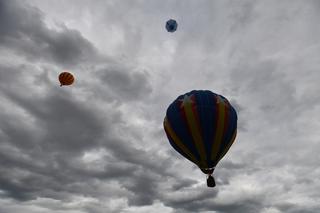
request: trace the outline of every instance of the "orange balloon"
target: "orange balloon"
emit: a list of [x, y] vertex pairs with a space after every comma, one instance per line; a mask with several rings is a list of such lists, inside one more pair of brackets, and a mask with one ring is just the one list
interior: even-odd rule
[[59, 76], [60, 86], [66, 85], [70, 85], [73, 84], [74, 80], [74, 78], [72, 74], [68, 72], [61, 72]]

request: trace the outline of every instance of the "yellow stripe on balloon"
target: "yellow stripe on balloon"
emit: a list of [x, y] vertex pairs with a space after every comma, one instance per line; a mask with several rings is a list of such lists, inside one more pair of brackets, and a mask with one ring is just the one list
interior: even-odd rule
[[205, 150], [202, 137], [200, 131], [199, 122], [198, 122], [192, 109], [192, 102], [189, 102], [184, 104], [184, 108], [188, 124], [188, 125], [190, 129], [193, 140], [197, 150], [200, 155], [200, 165], [198, 165], [202, 168], [208, 168], [207, 161], [206, 151]]
[[232, 137], [227, 146], [227, 148], [226, 146], [222, 153], [217, 162], [219, 162], [224, 156], [228, 151], [231, 146], [234, 142], [237, 134], [237, 132], [236, 128], [232, 136]]
[[187, 156], [191, 159], [191, 161], [198, 165], [199, 165], [199, 162], [193, 154], [189, 151], [187, 147], [185, 147], [181, 140], [179, 138], [175, 133], [172, 128], [167, 118], [165, 116], [164, 123], [164, 127], [166, 131], [170, 137], [173, 141], [176, 146]]
[[[216, 131], [215, 137], [213, 143], [211, 155], [211, 160], [214, 161], [217, 157], [220, 145], [221, 145], [223, 134], [225, 122], [225, 105], [223, 102], [219, 101], [218, 104], [218, 118], [217, 122]], [[219, 99], [221, 97], [218, 97], [218, 101]]]

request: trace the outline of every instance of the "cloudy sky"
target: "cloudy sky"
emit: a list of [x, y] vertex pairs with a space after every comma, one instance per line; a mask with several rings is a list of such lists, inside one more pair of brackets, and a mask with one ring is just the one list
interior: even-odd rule
[[[319, 1], [286, 0], [252, 1], [221, 0], [217, 1], [133, 0], [54, 0], [0, 0], [0, 213], [93, 213], [142, 212], [181, 213], [185, 212], [226, 213], [318, 213], [320, 208], [320, 124], [319, 120], [320, 112], [320, 6]], [[238, 111], [238, 135], [235, 143], [215, 171], [217, 187], [207, 189], [205, 177], [200, 170], [173, 150], [165, 135], [162, 124], [166, 109], [177, 96], [194, 89], [207, 89], [225, 96]], [[64, 70], [72, 72], [77, 79], [72, 87], [60, 87], [56, 77]], [[175, 18], [179, 25], [176, 33], [168, 33], [164, 28], [166, 20]]]

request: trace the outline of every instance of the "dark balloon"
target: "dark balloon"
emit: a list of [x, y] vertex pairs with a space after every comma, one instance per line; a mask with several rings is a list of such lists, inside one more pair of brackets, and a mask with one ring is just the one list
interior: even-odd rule
[[73, 84], [74, 80], [74, 76], [71, 73], [67, 72], [61, 72], [59, 76], [60, 86], [66, 85], [70, 85]]
[[216, 186], [214, 178], [211, 176], [209, 176], [207, 180], [207, 186], [210, 187], [215, 187]]
[[168, 139], [173, 148], [183, 156], [197, 165], [201, 170], [203, 172], [209, 176], [210, 180], [207, 181], [208, 186], [211, 187], [215, 186], [212, 174], [217, 164], [225, 155], [233, 143], [235, 139], [237, 131], [237, 114], [235, 110], [226, 98], [207, 90], [205, 91], [202, 90], [198, 91], [195, 90], [180, 96], [168, 107], [164, 121], [164, 128]]
[[166, 28], [168, 32], [175, 32], [177, 29], [178, 25], [176, 21], [176, 20], [171, 19], [167, 21], [166, 24]]

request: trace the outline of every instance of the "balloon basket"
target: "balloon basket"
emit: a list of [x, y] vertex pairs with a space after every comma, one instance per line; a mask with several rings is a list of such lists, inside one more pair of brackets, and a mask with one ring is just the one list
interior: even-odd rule
[[215, 187], [216, 186], [214, 177], [210, 175], [209, 175], [207, 179], [207, 186], [210, 187]]

